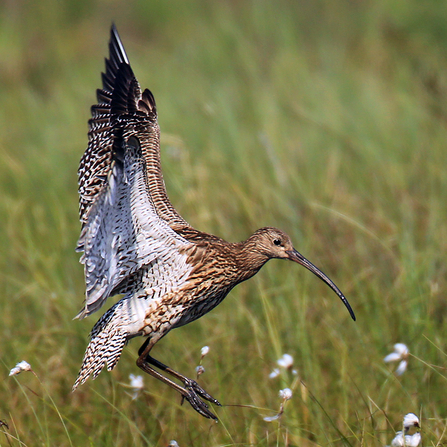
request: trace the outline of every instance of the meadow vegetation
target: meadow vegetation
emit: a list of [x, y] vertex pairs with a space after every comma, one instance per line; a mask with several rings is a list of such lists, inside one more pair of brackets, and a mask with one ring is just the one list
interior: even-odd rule
[[[0, 324], [1, 342], [0, 419], [10, 427], [0, 426], [0, 446], [166, 446], [172, 438], [181, 446], [383, 446], [390, 443], [405, 414], [414, 411], [421, 419], [423, 444], [436, 446], [446, 443], [447, 411], [446, 263], [447, 241], [447, 2], [413, 0], [317, 0], [167, 1], [7, 0], [0, 4]], [[271, 261], [255, 278], [237, 287], [217, 309], [193, 324], [171, 332], [153, 351], [154, 357], [193, 377], [204, 344], [210, 347], [199, 382], [225, 406], [215, 409], [221, 421], [216, 425], [181, 403], [178, 394], [154, 379], [144, 376], [144, 390], [133, 401], [128, 374], [141, 374], [134, 362], [143, 339], [130, 341], [116, 369], [71, 392], [92, 327], [101, 313], [81, 321], [72, 320], [82, 305], [84, 293], [83, 271], [74, 250], [79, 232], [76, 169], [87, 142], [87, 122], [104, 65], [111, 21], [116, 23], [139, 81], [155, 93], [162, 132], [162, 161], [168, 192], [174, 205], [193, 226], [233, 241], [244, 239], [259, 226], [275, 226], [289, 232], [297, 249], [332, 278], [349, 300], [358, 318], [354, 323], [334, 293], [303, 268], [281, 261]], [[399, 377], [383, 359], [401, 341], [411, 350], [407, 370]], [[268, 377], [283, 353], [292, 354], [297, 375], [283, 368], [277, 378]], [[262, 418], [276, 414], [282, 401], [277, 392], [287, 387], [294, 391], [279, 421], [267, 422]], [[22, 359], [30, 363], [34, 371], [8, 378], [9, 370]]]

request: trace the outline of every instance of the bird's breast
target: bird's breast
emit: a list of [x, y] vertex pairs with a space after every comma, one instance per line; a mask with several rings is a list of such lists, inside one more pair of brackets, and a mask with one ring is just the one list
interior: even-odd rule
[[[144, 319], [144, 334], [164, 332], [173, 328], [182, 326], [199, 318], [209, 312], [222, 302], [235, 285], [246, 279], [241, 273], [240, 267], [229, 256], [225, 256], [218, 252], [200, 247], [194, 247], [188, 258], [187, 263], [192, 267], [185, 282], [177, 289], [165, 294], [159, 293], [155, 294], [151, 297], [147, 296], [147, 302], [146, 315]], [[154, 293], [154, 288], [150, 287], [151, 292]]]

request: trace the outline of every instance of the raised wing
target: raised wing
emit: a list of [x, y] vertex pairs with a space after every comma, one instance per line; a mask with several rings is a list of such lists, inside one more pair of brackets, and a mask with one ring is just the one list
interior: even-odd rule
[[152, 266], [157, 265], [165, 271], [170, 270], [177, 280], [189, 274], [190, 266], [186, 264], [185, 253], [192, 244], [180, 236], [158, 215], [148, 190], [149, 185], [146, 174], [146, 162], [142, 155], [142, 150], [138, 137], [132, 136], [126, 140], [123, 148], [114, 155], [107, 182], [95, 199], [94, 204], [90, 206], [79, 241], [79, 247], [85, 252], [80, 261], [85, 264], [86, 292], [85, 308], [76, 316], [82, 318], [97, 310], [118, 286], [142, 269], [146, 270]]
[[80, 204], [80, 219], [84, 227], [88, 219], [90, 209], [95, 203], [98, 197], [107, 186], [112, 169], [113, 152], [120, 149], [123, 144], [123, 135], [133, 133], [137, 133], [146, 167], [146, 175], [148, 187], [157, 214], [167, 222], [173, 228], [178, 229], [190, 227], [187, 223], [176, 211], [170, 202], [165, 189], [160, 162], [159, 130], [155, 100], [151, 92], [147, 89], [142, 93], [138, 82], [134, 75], [124, 48], [114, 24], [112, 26], [109, 47], [109, 59], [106, 59], [106, 72], [102, 74], [103, 88], [97, 90], [98, 104], [91, 108], [92, 117], [89, 122], [89, 142], [88, 147], [81, 160], [78, 172]]

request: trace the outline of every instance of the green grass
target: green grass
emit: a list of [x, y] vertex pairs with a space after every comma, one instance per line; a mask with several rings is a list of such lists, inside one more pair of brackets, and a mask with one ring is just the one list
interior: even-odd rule
[[[10, 1], [0, 5], [0, 311], [1, 345], [0, 417], [10, 428], [0, 427], [0, 446], [166, 446], [172, 438], [181, 446], [382, 446], [390, 443], [405, 413], [414, 412], [422, 417], [424, 446], [444, 444], [447, 424], [445, 312], [447, 232], [447, 6], [444, 2], [407, 0], [375, 1], [159, 1], [43, 1], [38, 2]], [[219, 425], [198, 416], [173, 390], [146, 376], [144, 392], [134, 401], [129, 394], [129, 373], [140, 374], [134, 362], [142, 339], [131, 341], [114, 372], [107, 372], [70, 394], [96, 317], [73, 322], [84, 296], [83, 272], [74, 249], [79, 232], [76, 169], [87, 142], [87, 122], [100, 80], [112, 19], [116, 22], [141, 87], [149, 87], [156, 97], [162, 134], [162, 160], [168, 192], [177, 209], [194, 226], [233, 241], [245, 239], [255, 229], [269, 224], [289, 232], [297, 249], [328, 274], [347, 296], [358, 317], [355, 324], [335, 295], [312, 275], [292, 263], [272, 261], [253, 279], [237, 287], [221, 305], [202, 320], [173, 332], [156, 346], [153, 355], [180, 371], [193, 377], [202, 345], [212, 349], [202, 362], [206, 370], [199, 382], [222, 403]], [[396, 342], [406, 342], [411, 352], [408, 371], [396, 378], [382, 360]], [[267, 378], [284, 352], [293, 354], [300, 381], [286, 370], [276, 379]], [[294, 383], [294, 393], [279, 424], [262, 420], [280, 409], [279, 390]], [[7, 378], [9, 370], [22, 358], [31, 364], [35, 372]]]

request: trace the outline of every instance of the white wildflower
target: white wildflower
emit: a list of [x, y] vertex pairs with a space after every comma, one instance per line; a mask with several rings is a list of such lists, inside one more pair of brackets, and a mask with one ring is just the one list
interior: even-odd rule
[[129, 375], [130, 382], [130, 386], [133, 390], [132, 400], [133, 399], [134, 400], [138, 397], [140, 392], [144, 388], [143, 377], [139, 375], [135, 377], [134, 373]]
[[420, 444], [421, 440], [421, 435], [418, 431], [412, 435], [408, 434], [411, 428], [420, 428], [420, 422], [418, 417], [413, 413], [409, 413], [403, 417], [403, 425], [404, 431], [400, 431], [396, 432], [395, 438], [393, 439], [390, 447], [416, 447]]
[[209, 346], [203, 346], [201, 349], [201, 357], [200, 359], [199, 366], [196, 367], [196, 376], [198, 380], [199, 376], [205, 372], [205, 368], [202, 365], [202, 361], [204, 357], [208, 354], [210, 350]]
[[411, 435], [404, 435], [401, 430], [396, 433], [396, 437], [392, 440], [391, 447], [418, 447], [421, 441], [421, 434], [418, 432], [410, 436]]
[[389, 362], [400, 361], [400, 362], [396, 371], [396, 375], [401, 375], [405, 372], [408, 365], [408, 361], [409, 351], [408, 347], [402, 343], [398, 343], [394, 345], [394, 352], [389, 354], [384, 358], [384, 362], [388, 363]]
[[287, 354], [283, 354], [283, 356], [279, 359], [277, 360], [277, 364], [281, 367], [285, 368], [286, 369], [290, 368], [293, 364], [293, 358], [291, 355]]
[[178, 441], [173, 440], [172, 439], [169, 443], [168, 447], [179, 447], [178, 443], [176, 442]]
[[284, 401], [289, 400], [292, 398], [292, 394], [293, 394], [291, 389], [287, 388], [284, 389], [279, 391], [279, 395]]
[[23, 361], [20, 362], [16, 364], [16, 366], [10, 370], [9, 376], [11, 376], [19, 374], [24, 371], [32, 371], [30, 364], [23, 360]]
[[135, 374], [130, 374], [129, 376], [130, 382], [130, 386], [135, 389], [141, 390], [144, 386], [143, 379], [143, 377], [139, 375], [137, 376], [133, 375]]
[[291, 399], [292, 395], [293, 394], [291, 389], [287, 388], [286, 388], [279, 391], [279, 395], [282, 399], [282, 400], [279, 411], [276, 415], [268, 417], [267, 417], [262, 418], [267, 422], [271, 422], [280, 418], [284, 412], [284, 410], [285, 404], [287, 400]]
[[413, 413], [408, 413], [408, 414], [404, 416], [403, 422], [403, 426], [406, 432], [412, 427], [420, 427], [420, 422], [418, 417]]
[[280, 375], [280, 371], [279, 368], [275, 368], [269, 375], [270, 380], [271, 379], [275, 378]]
[[394, 345], [394, 352], [388, 355], [384, 358], [384, 362], [387, 362], [385, 363], [401, 360], [407, 358], [409, 354], [409, 350], [407, 346], [402, 343], [398, 343]]

